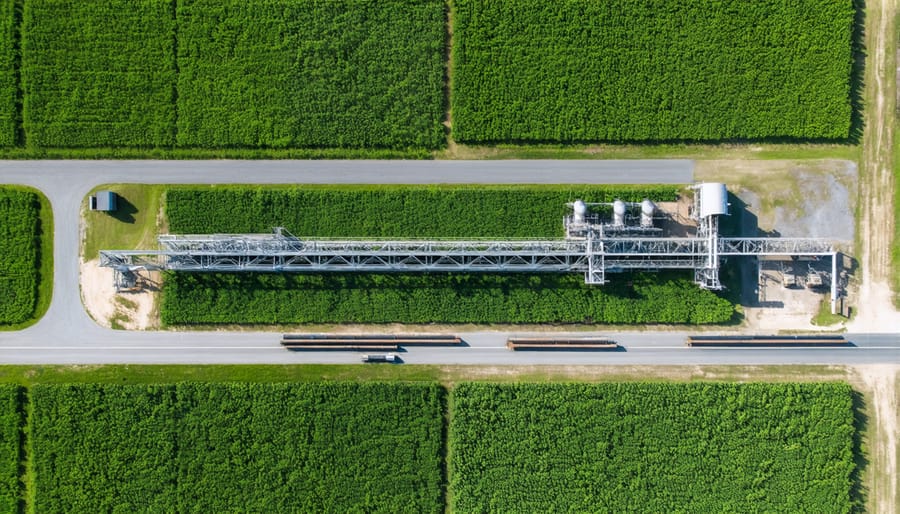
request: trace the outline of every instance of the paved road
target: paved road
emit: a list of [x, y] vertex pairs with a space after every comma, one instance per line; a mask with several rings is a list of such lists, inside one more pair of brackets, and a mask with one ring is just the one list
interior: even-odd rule
[[[642, 332], [606, 333], [624, 346], [623, 351], [611, 352], [587, 351], [576, 352], [554, 351], [528, 351], [512, 352], [504, 347], [507, 334], [496, 332], [465, 332], [460, 334], [467, 346], [459, 348], [444, 347], [410, 348], [400, 354], [405, 363], [486, 365], [579, 364], [671, 364], [675, 365], [722, 364], [758, 365], [771, 364], [837, 364], [900, 363], [900, 339], [894, 335], [849, 335], [855, 346], [846, 348], [810, 348], [692, 349], [684, 346], [684, 334], [676, 333], [659, 334]], [[0, 362], [29, 364], [154, 363], [183, 363], [190, 364], [213, 363], [231, 364], [238, 363], [358, 363], [361, 352], [290, 352], [279, 347], [279, 333], [155, 333], [151, 332], [127, 333], [99, 329], [91, 332], [91, 338], [76, 337], [55, 341], [25, 337], [15, 341], [4, 340], [0, 346]]]
[[375, 184], [489, 183], [496, 184], [687, 184], [693, 181], [693, 160], [561, 160], [431, 161], [362, 160], [264, 161], [209, 160], [203, 161], [68, 161], [36, 160], [32, 161], [0, 161], [0, 177], [5, 182], [43, 184], [50, 186], [47, 195], [60, 191], [68, 195], [76, 188], [85, 191], [97, 184], [118, 182], [139, 183], [246, 183]]
[[[692, 183], [693, 162], [681, 160], [647, 161], [0, 161], [0, 183], [30, 184], [44, 192], [53, 206], [55, 223], [54, 257], [55, 261], [54, 296], [49, 311], [39, 323], [23, 331], [0, 333], [0, 363], [249, 363], [358, 362], [358, 354], [336, 352], [287, 352], [279, 347], [276, 333], [174, 332], [121, 332], [98, 327], [86, 314], [81, 305], [78, 281], [79, 209], [86, 193], [98, 184], [123, 182], [140, 183], [593, 183]], [[683, 346], [684, 334], [635, 332], [612, 334], [627, 350], [613, 353], [581, 352], [510, 352], [503, 347], [506, 334], [490, 332], [461, 333], [469, 346], [462, 348], [415, 348], [402, 355], [406, 363], [506, 364], [723, 364], [900, 362], [900, 338], [892, 335], [854, 336], [857, 347], [842, 349], [728, 350], [688, 349]]]

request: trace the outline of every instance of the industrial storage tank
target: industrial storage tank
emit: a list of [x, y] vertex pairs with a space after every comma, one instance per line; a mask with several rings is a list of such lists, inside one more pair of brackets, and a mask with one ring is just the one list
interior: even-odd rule
[[700, 218], [704, 218], [714, 215], [728, 215], [728, 209], [727, 192], [725, 184], [721, 183], [704, 183], [699, 185], [700, 205]]
[[585, 202], [581, 200], [576, 200], [573, 205], [574, 219], [575, 223], [583, 223], [585, 220], [585, 216], [587, 212], [587, 206]]
[[644, 199], [641, 204], [641, 227], [648, 228], [653, 226], [653, 216], [656, 210], [656, 205], [652, 201], [648, 199]]
[[626, 205], [624, 201], [619, 200], [615, 200], [613, 204], [613, 225], [618, 227], [625, 226]]

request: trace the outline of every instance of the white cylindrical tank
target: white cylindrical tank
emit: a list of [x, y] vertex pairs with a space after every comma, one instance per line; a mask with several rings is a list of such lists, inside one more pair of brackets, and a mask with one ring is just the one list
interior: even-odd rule
[[725, 184], [721, 183], [704, 183], [699, 186], [700, 204], [700, 218], [705, 218], [712, 215], [728, 215], [728, 209], [727, 192]]
[[647, 228], [653, 226], [653, 216], [656, 211], [656, 205], [652, 201], [648, 199], [644, 199], [641, 204], [641, 226]]
[[626, 205], [623, 201], [619, 200], [615, 200], [613, 204], [613, 226], [625, 226]]
[[583, 223], [585, 220], [585, 216], [587, 212], [587, 206], [584, 201], [580, 200], [576, 200], [573, 204], [574, 221], [577, 223]]

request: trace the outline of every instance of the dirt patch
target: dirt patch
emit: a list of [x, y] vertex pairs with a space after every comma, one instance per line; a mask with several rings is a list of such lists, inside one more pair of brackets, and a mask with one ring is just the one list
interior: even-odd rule
[[848, 242], [847, 247], [854, 239], [854, 227], [855, 199], [857, 191], [857, 167], [852, 161], [830, 160], [711, 160], [696, 162], [695, 176], [697, 180], [725, 182], [732, 193], [738, 196], [746, 205], [746, 210], [756, 218], [755, 223], [761, 232], [788, 237], [818, 237]]
[[869, 483], [869, 502], [872, 508], [872, 512], [888, 514], [900, 511], [897, 468], [898, 454], [898, 402], [897, 375], [900, 367], [893, 365], [871, 365], [855, 367], [859, 379], [867, 390], [869, 409], [874, 419], [869, 418], [869, 456], [870, 460]]
[[145, 286], [140, 291], [116, 293], [112, 269], [100, 267], [98, 258], [87, 262], [82, 262], [80, 268], [82, 301], [88, 314], [100, 325], [109, 328], [140, 330], [158, 328], [157, 300], [159, 289], [159, 275], [143, 272]]
[[779, 206], [774, 209], [774, 224], [780, 234], [785, 237], [806, 237], [823, 238], [847, 241], [853, 241], [855, 230], [855, 220], [852, 197], [850, 190], [841, 179], [833, 174], [817, 174], [798, 172], [795, 177], [801, 186], [800, 200], [793, 205]]
[[900, 318], [893, 307], [893, 297], [889, 289], [890, 279], [891, 239], [894, 233], [893, 189], [894, 185], [893, 154], [893, 131], [896, 102], [896, 85], [891, 82], [895, 77], [894, 52], [887, 50], [894, 45], [896, 9], [895, 1], [869, 0], [866, 10], [867, 26], [865, 43], [868, 55], [865, 80], [866, 128], [863, 136], [860, 191], [861, 204], [859, 225], [860, 229], [862, 280], [860, 290], [860, 310], [850, 329], [861, 331], [876, 331], [895, 330], [900, 324]]
[[863, 268], [864, 274], [863, 279], [858, 288], [859, 308], [857, 315], [848, 325], [848, 329], [855, 332], [870, 333], [894, 333], [900, 325], [900, 313], [894, 310], [892, 304], [893, 295], [889, 283], [886, 279], [876, 281], [872, 276], [866, 276], [866, 268]]
[[452, 386], [455, 382], [471, 380], [486, 380], [528, 382], [568, 381], [591, 382], [620, 381], [731, 381], [746, 382], [771, 381], [775, 382], [798, 381], [823, 381], [848, 380], [848, 369], [843, 366], [695, 366], [682, 365], [662, 366], [623, 365], [607, 366], [561, 365], [501, 366], [449, 366], [441, 366], [441, 382]]
[[[787, 331], [795, 331], [812, 332], [821, 331], [830, 332], [841, 328], [841, 326], [817, 326], [812, 323], [813, 316], [817, 313], [823, 295], [815, 294], [803, 291], [797, 292], [789, 291], [794, 294], [780, 296], [780, 307], [758, 307], [744, 306], [745, 321], [752, 330], [767, 334], [775, 334]], [[763, 305], [773, 302], [765, 290], [761, 290], [760, 300]]]

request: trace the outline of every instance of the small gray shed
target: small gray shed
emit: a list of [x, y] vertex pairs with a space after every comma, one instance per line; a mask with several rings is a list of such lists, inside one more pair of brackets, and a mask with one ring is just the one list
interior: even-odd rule
[[89, 201], [90, 210], [111, 212], [117, 210], [117, 193], [110, 191], [99, 191], [94, 195], [90, 196]]

